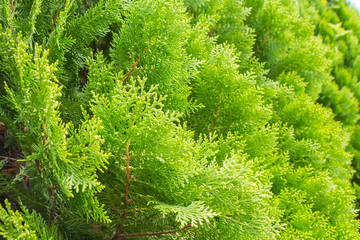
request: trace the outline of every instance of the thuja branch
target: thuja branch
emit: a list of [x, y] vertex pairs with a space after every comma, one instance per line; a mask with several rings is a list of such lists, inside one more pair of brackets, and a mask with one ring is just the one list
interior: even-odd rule
[[[130, 162], [129, 149], [130, 143], [127, 143], [126, 150], [126, 181], [125, 196], [125, 200], [124, 202], [125, 208], [129, 205], [132, 200], [129, 200], [128, 197], [129, 193], [130, 175]], [[127, 211], [126, 209], [123, 215], [123, 219], [125, 219], [127, 216]]]
[[120, 234], [114, 239], [123, 238], [139, 237], [148, 236], [157, 236], [169, 234], [174, 234], [178, 236], [178, 232], [179, 230], [182, 231], [188, 228], [192, 227], [191, 224], [190, 224], [183, 227], [178, 230], [172, 230], [160, 232], [152, 232], [144, 233], [126, 234]]
[[267, 40], [269, 36], [270, 32], [269, 30], [267, 33], [267, 34], [263, 40], [258, 47], [254, 52], [252, 55], [253, 58], [256, 54], [265, 43]]
[[131, 69], [122, 81], [123, 85], [125, 83], [127, 79], [131, 76], [132, 72], [134, 71], [139, 62], [139, 60], [137, 60], [133, 65]]

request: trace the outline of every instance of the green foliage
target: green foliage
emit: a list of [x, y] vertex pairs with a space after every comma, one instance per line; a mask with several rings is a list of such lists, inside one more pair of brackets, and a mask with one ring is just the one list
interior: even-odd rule
[[282, 239], [321, 239], [325, 237], [329, 239], [336, 239], [334, 236], [336, 233], [334, 228], [328, 222], [326, 217], [319, 212], [313, 212], [311, 209], [311, 205], [305, 204], [305, 197], [301, 193], [301, 192], [291, 188], [281, 192], [277, 197], [275, 201], [279, 202], [279, 207], [283, 212], [285, 218], [284, 219], [288, 221], [288, 225], [286, 229], [282, 234]]
[[[103, 188], [97, 178], [96, 172], [106, 167], [108, 155], [100, 150], [101, 138], [97, 133], [101, 127], [99, 120], [95, 118], [85, 120], [79, 129], [75, 130], [71, 124], [64, 125], [59, 116], [57, 99], [60, 95], [61, 87], [59, 87], [54, 73], [56, 69], [54, 64], [50, 65], [47, 59], [48, 51], [43, 52], [41, 48], [36, 46], [34, 55], [27, 53], [27, 47], [21, 40], [22, 36], [18, 34], [18, 43], [11, 39], [8, 43], [2, 42], [14, 55], [8, 56], [7, 61], [14, 67], [15, 71], [9, 72], [9, 86], [14, 85], [11, 89], [5, 82], [5, 89], [7, 93], [7, 103], [9, 108], [16, 113], [13, 117], [14, 120], [5, 118], [5, 122], [12, 122], [16, 135], [28, 162], [26, 168], [36, 167], [39, 171], [34, 173], [44, 180], [45, 186], [52, 188], [59, 188], [66, 197], [75, 197], [74, 208], [82, 215], [86, 215], [87, 218], [106, 219], [101, 207], [93, 195]], [[89, 208], [82, 205], [77, 206], [76, 198], [80, 198], [90, 204]], [[2, 38], [9, 38], [9, 33], [3, 33]]]
[[336, 115], [336, 119], [342, 122], [347, 125], [355, 125], [359, 118], [358, 111], [359, 113], [359, 106], [358, 108], [359, 103], [349, 88], [344, 86], [340, 91], [335, 83], [331, 82], [323, 85], [323, 90], [318, 101], [326, 106], [330, 107]]
[[[252, 132], [252, 130], [263, 126], [270, 117], [270, 112], [268, 108], [262, 104], [262, 100], [252, 75], [250, 74], [241, 74], [237, 71], [238, 65], [237, 57], [232, 48], [226, 45], [216, 45], [202, 60], [203, 64], [199, 71], [197, 78], [193, 81], [195, 85], [193, 89], [194, 98], [198, 100], [204, 107], [198, 111], [189, 121], [198, 133], [208, 134], [214, 130], [218, 130], [220, 133], [225, 134], [230, 131]], [[216, 125], [212, 126], [216, 120]]]
[[34, 240], [41, 239], [45, 240], [56, 239], [62, 239], [61, 235], [59, 235], [55, 226], [49, 227], [45, 222], [43, 218], [34, 211], [31, 213], [20, 203], [21, 208], [19, 209], [21, 212], [17, 211], [19, 210], [14, 211], [11, 209], [11, 205], [7, 199], [4, 200], [5, 208], [0, 207], [0, 218], [3, 224], [0, 227], [0, 235], [10, 240], [15, 239], [21, 239]]
[[358, 80], [360, 76], [358, 71], [360, 55], [359, 49], [360, 27], [359, 23], [360, 17], [358, 12], [354, 9], [350, 7], [346, 1], [340, 0], [327, 4], [322, 1], [301, 1], [302, 14], [311, 20], [316, 25], [316, 33], [322, 37], [324, 44], [328, 45], [331, 50], [327, 54], [332, 62], [333, 69], [332, 74], [334, 78], [333, 82], [324, 85], [318, 102], [330, 107], [336, 115], [335, 119], [342, 122], [349, 128], [352, 133], [352, 137], [351, 145], [347, 148], [354, 156], [353, 161], [353, 165], [356, 171], [353, 180], [359, 185], [359, 176], [358, 153], [359, 149], [356, 142], [354, 141], [357, 137], [357, 124], [359, 117], [358, 103], [360, 98]]
[[[124, 155], [129, 154], [132, 178], [129, 198], [134, 199], [147, 197], [141, 201], [147, 204], [142, 210], [142, 214], [161, 214], [157, 217], [172, 218], [182, 226], [190, 223], [195, 226], [207, 223], [216, 216], [221, 219], [225, 218], [229, 221], [235, 221], [242, 225], [238, 232], [244, 235], [260, 226], [268, 226], [267, 234], [272, 234], [271, 222], [265, 217], [267, 213], [260, 206], [266, 203], [266, 198], [270, 197], [267, 186], [257, 182], [256, 176], [262, 173], [251, 173], [251, 164], [245, 164], [245, 158], [233, 154], [231, 158], [225, 157], [219, 165], [215, 161], [208, 162], [207, 158], [211, 158], [214, 153], [210, 151], [201, 151], [201, 147], [210, 143], [203, 142], [201, 146], [193, 140], [189, 132], [184, 132], [183, 128], [177, 125], [179, 115], [174, 112], [168, 111], [164, 113], [161, 108], [163, 99], [158, 97], [154, 89], [150, 89], [148, 93], [144, 91], [145, 81], [133, 81], [125, 86], [119, 85], [107, 96], [96, 98], [95, 105], [91, 108], [92, 112], [102, 120], [107, 131], [103, 133], [107, 147], [112, 153], [110, 160], [109, 171], [103, 176], [107, 186], [113, 186], [119, 184], [126, 184], [126, 163]], [[134, 206], [125, 210], [121, 201], [110, 200], [119, 197], [123, 198], [126, 192], [117, 197], [112, 190], [108, 188], [102, 196], [104, 202], [113, 202], [114, 206], [126, 211], [135, 212]], [[127, 221], [130, 227], [138, 221], [134, 216], [131, 222]], [[252, 234], [264, 234], [259, 231]], [[148, 171], [148, 169], [156, 169], [156, 171]], [[126, 150], [128, 145], [130, 150]]]
[[355, 202], [360, 195], [359, 179], [360, 155], [358, 117], [360, 59], [358, 52], [360, 17], [342, 1], [248, 0], [244, 1], [222, 0], [190, 0], [180, 1], [158, 0], [76, 0], [0, 1], [0, 145], [0, 236], [9, 239], [170, 239], [174, 238], [193, 239], [360, 239]]
[[250, 1], [245, 1], [245, 5], [249, 7], [256, 2], [262, 2], [261, 7], [252, 9], [252, 13], [249, 18], [250, 26], [254, 27], [256, 32], [257, 38], [255, 45], [257, 48], [254, 53], [259, 56], [260, 60], [265, 62], [265, 66], [271, 70], [268, 75], [272, 80], [284, 72], [297, 72], [304, 80], [307, 84], [306, 92], [314, 99], [316, 99], [321, 90], [322, 84], [329, 80], [328, 64], [329, 60], [325, 58], [326, 51], [326, 47], [321, 44], [321, 40], [313, 36], [314, 27], [307, 20], [300, 17], [297, 4], [293, 1], [283, 1], [279, 0], [273, 1]]
[[126, 72], [132, 71], [134, 66], [138, 66], [137, 71], [133, 74], [147, 78], [147, 89], [150, 85], [159, 84], [159, 93], [168, 96], [166, 108], [183, 111], [188, 111], [192, 109], [191, 105], [188, 101], [188, 97], [190, 93], [189, 81], [197, 67], [198, 63], [186, 54], [184, 47], [189, 36], [190, 27], [188, 18], [184, 12], [185, 10], [180, 2], [171, 3], [167, 1], [146, 1], [132, 3], [124, 10], [125, 18], [119, 34], [115, 36], [111, 53], [111, 57], [115, 64], [117, 71], [122, 70]]

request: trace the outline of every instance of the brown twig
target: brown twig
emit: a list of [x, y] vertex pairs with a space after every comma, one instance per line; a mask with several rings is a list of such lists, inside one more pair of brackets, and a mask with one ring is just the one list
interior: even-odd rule
[[[127, 206], [133, 201], [128, 199], [129, 192], [130, 178], [130, 163], [129, 148], [130, 144], [128, 141], [126, 148], [126, 180], [125, 195], [124, 206], [127, 208]], [[119, 231], [119, 230], [121, 227], [121, 225], [120, 225], [115, 234], [111, 239], [111, 240], [115, 240], [116, 239], [120, 236]], [[122, 218], [125, 220], [127, 217], [128, 212], [125, 208], [124, 214], [123, 212]]]
[[110, 239], [112, 240], [116, 240], [119, 236], [119, 229], [117, 229], [115, 235]]
[[184, 239], [176, 232], [177, 233], [174, 233], [176, 236], [182, 240]]
[[11, 158], [13, 157], [0, 156], [1, 159], [7, 159], [5, 160], [16, 161], [21, 160], [23, 159]]
[[135, 69], [139, 62], [139, 60], [137, 60], [133, 65], [131, 69], [122, 81], [123, 85], [126, 81], [130, 76]]
[[208, 34], [206, 35], [209, 36], [210, 36], [215, 29], [215, 26], [213, 26], [210, 30]]
[[[54, 191], [60, 187], [58, 186], [49, 186], [48, 189], [50, 196], [51, 200], [52, 199], [54, 203], [52, 207], [50, 209], [50, 216], [49, 223], [50, 225], [54, 224], [56, 219], [55, 212], [55, 208], [57, 205], [57, 201], [54, 194]], [[59, 235], [60, 233], [58, 230], [57, 234]], [[58, 239], [60, 239], [59, 237]]]
[[[15, 31], [14, 24], [13, 26], [14, 22], [13, 17], [14, 13], [13, 13], [14, 11], [13, 0], [10, 0], [10, 5], [11, 17], [11, 21], [10, 25], [12, 26], [11, 29], [12, 33], [16, 32]], [[16, 38], [17, 40], [17, 37]]]
[[56, 22], [58, 18], [59, 12], [59, 10], [58, 10], [55, 16], [54, 20], [52, 24], [52, 30], [53, 30]]
[[[179, 230], [168, 230], [170, 231], [156, 232], [143, 233], [127, 234], [119, 234], [117, 237], [120, 238], [140, 237], [145, 236], [157, 236], [169, 234], [174, 234], [178, 236], [179, 236], [178, 233]], [[180, 231], [182, 231], [186, 229], [191, 227], [191, 224], [190, 224], [181, 228]], [[116, 238], [113, 240], [118, 239]]]
[[[125, 195], [124, 206], [127, 208], [129, 204], [134, 200], [130, 199], [129, 198], [129, 194], [130, 176], [130, 161], [129, 148], [130, 144], [128, 141], [126, 148], [126, 156], [123, 157], [126, 157], [126, 180]], [[121, 227], [121, 225], [120, 225], [115, 234], [111, 239], [112, 240], [113, 240], [117, 239], [120, 235], [119, 236], [119, 231]], [[127, 217], [128, 212], [127, 209], [125, 209], [124, 214], [123, 212], [122, 218], [125, 220]]]
[[[46, 136], [46, 125], [47, 124], [43, 123], [43, 133], [42, 131], [43, 135], [42, 144], [45, 145], [47, 139]], [[42, 171], [42, 166], [40, 162], [36, 159], [35, 161], [37, 166], [37, 168], [41, 173]]]
[[126, 208], [128, 206], [130, 202], [128, 198], [129, 191], [130, 175], [130, 168], [129, 164], [130, 162], [129, 149], [129, 145], [130, 145], [128, 142], [126, 149], [126, 156], [127, 160], [126, 165], [126, 185], [125, 200], [125, 204]]
[[212, 133], [214, 129], [217, 119], [219, 115], [220, 110], [220, 106], [217, 110], [217, 111], [214, 122], [213, 123], [210, 130], [210, 133]]
[[[126, 165], [126, 184], [125, 195], [125, 199], [124, 204], [126, 208], [130, 203], [132, 201], [128, 199], [129, 190], [130, 178], [130, 167], [129, 163], [130, 163], [129, 149], [130, 143], [127, 143], [126, 150], [126, 160], [127, 158]], [[123, 215], [123, 219], [125, 219], [127, 216], [127, 212], [126, 209]]]
[[41, 173], [42, 171], [42, 167], [39, 161], [36, 159], [35, 161], [37, 168]]
[[267, 33], [267, 34], [263, 40], [258, 47], [254, 52], [252, 55], [253, 58], [255, 55], [265, 43], [267, 40], [269, 36], [270, 32], [269, 30]]

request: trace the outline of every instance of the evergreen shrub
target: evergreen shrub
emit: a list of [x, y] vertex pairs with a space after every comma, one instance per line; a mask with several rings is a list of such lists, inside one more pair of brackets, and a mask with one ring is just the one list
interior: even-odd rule
[[6, 239], [279, 239], [360, 239], [356, 203], [359, 199], [360, 140], [359, 119], [359, 55], [360, 16], [343, 1], [301, 0], [63, 0], [0, 0], [0, 236]]

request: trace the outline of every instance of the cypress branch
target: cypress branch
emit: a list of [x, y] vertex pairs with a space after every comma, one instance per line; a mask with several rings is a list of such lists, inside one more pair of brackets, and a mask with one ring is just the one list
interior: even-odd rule
[[268, 31], [265, 37], [254, 52], [253, 52], [252, 56], [253, 58], [256, 54], [266, 42], [270, 34], [270, 31]]

